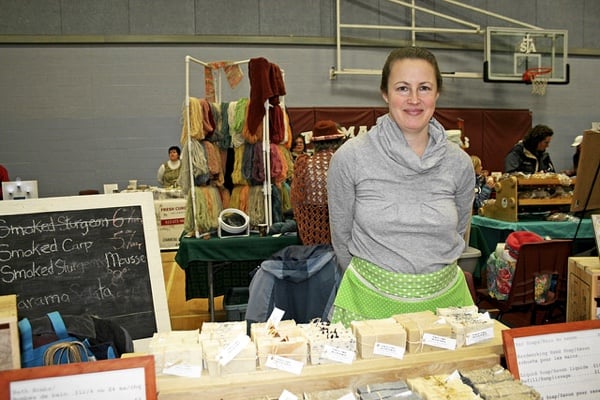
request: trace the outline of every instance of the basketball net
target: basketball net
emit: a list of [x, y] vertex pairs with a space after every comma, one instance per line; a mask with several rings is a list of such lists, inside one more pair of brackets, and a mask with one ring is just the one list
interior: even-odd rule
[[534, 95], [544, 96], [545, 95], [549, 80], [548, 75], [552, 72], [552, 68], [541, 67], [543, 68], [531, 68], [527, 70], [523, 73], [523, 81], [532, 83], [532, 89], [531, 93]]
[[548, 83], [548, 78], [542, 77], [544, 76], [537, 75], [537, 76], [531, 78], [532, 87], [532, 91], [530, 92], [534, 95], [544, 96], [545, 95]]

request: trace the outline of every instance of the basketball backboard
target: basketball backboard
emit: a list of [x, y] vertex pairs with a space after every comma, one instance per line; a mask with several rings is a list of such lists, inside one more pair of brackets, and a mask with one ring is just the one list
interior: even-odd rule
[[528, 70], [537, 69], [538, 73], [543, 73], [549, 84], [569, 84], [569, 66], [567, 62], [568, 48], [568, 31], [562, 30], [486, 27], [484, 74], [484, 82], [528, 82], [525, 78], [529, 79]]

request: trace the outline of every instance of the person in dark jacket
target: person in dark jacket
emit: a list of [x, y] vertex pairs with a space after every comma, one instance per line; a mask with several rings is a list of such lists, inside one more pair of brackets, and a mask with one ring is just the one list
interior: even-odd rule
[[541, 172], [556, 172], [548, 152], [546, 151], [551, 141], [554, 132], [551, 128], [545, 125], [536, 125], [526, 134], [522, 140], [515, 144], [505, 158], [505, 173], [521, 172], [527, 174], [531, 174]]

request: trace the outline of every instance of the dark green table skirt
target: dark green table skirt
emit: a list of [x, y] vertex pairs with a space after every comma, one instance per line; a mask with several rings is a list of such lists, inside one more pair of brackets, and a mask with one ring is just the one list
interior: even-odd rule
[[274, 253], [288, 246], [300, 244], [297, 236], [281, 236], [277, 237], [271, 236], [262, 237], [253, 234], [245, 237], [231, 237], [223, 238], [213, 237], [207, 240], [203, 239], [182, 237], [175, 258], [178, 265], [185, 271], [186, 279], [186, 299], [201, 298], [209, 298], [208, 263], [212, 263], [214, 296], [224, 295], [228, 287], [248, 286], [251, 278], [250, 274], [263, 260], [267, 259]]

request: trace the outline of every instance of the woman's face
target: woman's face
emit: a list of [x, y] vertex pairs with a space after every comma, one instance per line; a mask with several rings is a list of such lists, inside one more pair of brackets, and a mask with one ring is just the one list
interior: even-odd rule
[[546, 151], [546, 150], [549, 146], [552, 138], [551, 136], [548, 136], [538, 143], [537, 150], [541, 152]]
[[396, 60], [391, 67], [387, 90], [382, 96], [388, 104], [390, 115], [405, 134], [415, 134], [427, 132], [428, 124], [434, 113], [437, 99], [439, 95], [434, 67], [426, 61], [421, 59], [407, 59]]
[[175, 161], [179, 159], [179, 155], [177, 151], [175, 150], [170, 150], [169, 153], [169, 158], [171, 161]]
[[304, 142], [303, 138], [299, 137], [297, 139], [296, 137], [295, 144], [293, 150], [295, 152], [299, 153], [304, 151]]

